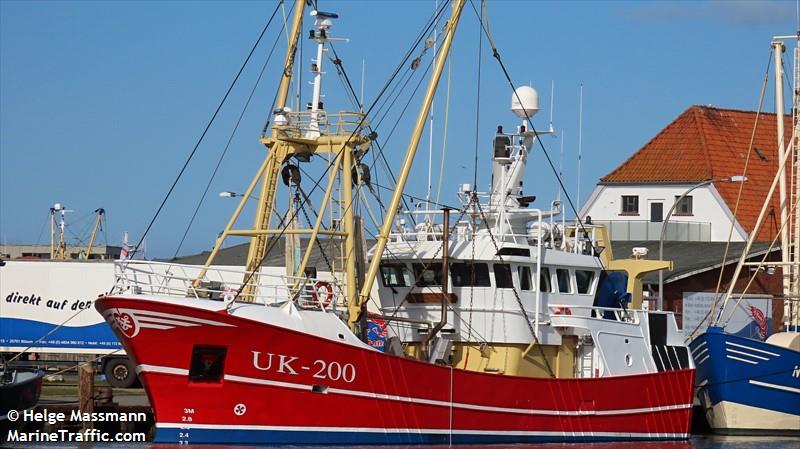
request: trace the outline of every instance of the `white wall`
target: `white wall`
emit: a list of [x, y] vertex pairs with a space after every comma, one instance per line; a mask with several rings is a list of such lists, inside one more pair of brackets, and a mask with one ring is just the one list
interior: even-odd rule
[[[593, 221], [650, 221], [650, 202], [663, 202], [663, 218], [674, 203], [676, 197], [686, 192], [693, 184], [638, 185], [627, 184], [625, 185], [598, 185], [582, 208], [580, 213], [581, 217], [591, 216]], [[668, 222], [700, 222], [711, 223], [711, 241], [727, 241], [733, 215], [713, 185], [709, 185], [693, 190], [690, 194], [693, 198], [692, 216], [673, 215]], [[622, 195], [639, 195], [639, 216], [622, 215]], [[747, 235], [743, 228], [736, 222], [731, 241], [746, 241]]]

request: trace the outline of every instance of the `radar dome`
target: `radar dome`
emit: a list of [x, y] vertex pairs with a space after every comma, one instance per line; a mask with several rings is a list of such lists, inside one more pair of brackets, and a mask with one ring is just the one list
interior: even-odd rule
[[531, 118], [539, 111], [539, 96], [537, 91], [533, 88], [529, 86], [521, 86], [515, 90], [515, 94], [512, 94], [511, 109], [517, 116], [524, 119], [526, 116]]

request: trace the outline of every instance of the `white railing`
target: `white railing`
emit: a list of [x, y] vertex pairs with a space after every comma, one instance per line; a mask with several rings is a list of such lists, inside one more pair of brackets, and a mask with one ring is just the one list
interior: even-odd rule
[[664, 241], [711, 241], [711, 222], [684, 221], [656, 222], [637, 220], [615, 220], [609, 221], [595, 220], [595, 223], [606, 225], [611, 241], [657, 241], [661, 238], [662, 227], [665, 227], [664, 236]]
[[[267, 305], [279, 305], [295, 298], [299, 306], [327, 309], [334, 308], [342, 290], [338, 283], [320, 279], [292, 277], [268, 271], [269, 267], [264, 267], [256, 276], [241, 267], [209, 267], [202, 279], [198, 279], [203, 266], [134, 260], [115, 262], [115, 293], [145, 294], [162, 296], [189, 297], [229, 302], [240, 301], [260, 303]], [[253, 286], [254, 294], [244, 294], [245, 286]], [[299, 285], [295, 291], [295, 284]]]
[[291, 112], [282, 114], [285, 122], [281, 124], [276, 123], [276, 128], [278, 133], [290, 138], [302, 138], [306, 136], [311, 132], [315, 132], [325, 136], [346, 136], [352, 134], [358, 129], [364, 129], [369, 123], [364, 114], [359, 112], [342, 112], [333, 114], [329, 114], [322, 110], [314, 111]]

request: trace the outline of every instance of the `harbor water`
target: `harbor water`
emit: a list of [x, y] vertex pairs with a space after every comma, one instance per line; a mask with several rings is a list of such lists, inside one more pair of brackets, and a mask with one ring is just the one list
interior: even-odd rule
[[[596, 449], [767, 449], [800, 449], [800, 437], [742, 436], [697, 435], [686, 441], [649, 442], [585, 443], [560, 444], [556, 443], [540, 444], [500, 445], [481, 445], [451, 446], [466, 449], [497, 449], [510, 447], [516, 449], [575, 449], [579, 448]], [[72, 445], [33, 443], [17, 443], [6, 447], [22, 449], [69, 448], [81, 449], [98, 448], [129, 449], [174, 449], [181, 448], [204, 449], [270, 448], [280, 446], [196, 445], [179, 445], [150, 443], [124, 444], [94, 443], [95, 444], [77, 443]], [[448, 446], [369, 446], [378, 448], [391, 449], [405, 448], [412, 449], [440, 449]], [[341, 446], [310, 446], [307, 448], [320, 449], [344, 448]], [[299, 449], [302, 446], [281, 446]], [[351, 448], [366, 446], [346, 446]]]

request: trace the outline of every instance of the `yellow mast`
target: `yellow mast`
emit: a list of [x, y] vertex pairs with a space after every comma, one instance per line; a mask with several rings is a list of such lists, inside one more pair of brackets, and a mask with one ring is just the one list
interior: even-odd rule
[[[370, 143], [370, 139], [358, 133], [364, 122], [364, 113], [350, 113], [326, 114], [318, 105], [310, 110], [293, 112], [285, 107], [292, 75], [295, 55], [300, 33], [305, 1], [296, 0], [291, 36], [277, 97], [271, 134], [259, 139], [270, 151], [249, 185], [232, 217], [219, 237], [196, 281], [200, 283], [227, 236], [246, 236], [251, 237], [247, 258], [245, 280], [240, 300], [253, 300], [258, 282], [257, 273], [267, 250], [269, 239], [284, 236], [310, 235], [306, 249], [297, 271], [291, 266], [289, 275], [302, 276], [309, 260], [310, 253], [318, 235], [326, 235], [345, 239], [346, 254], [355, 254], [354, 217], [352, 202], [351, 171], [355, 158], [353, 153], [363, 154]], [[329, 167], [330, 179], [321, 204], [316, 224], [313, 229], [299, 229], [295, 223], [280, 229], [270, 228], [271, 216], [275, 211], [275, 200], [281, 169], [288, 160], [294, 156], [305, 161], [309, 160], [312, 154], [328, 153], [334, 156], [334, 167]], [[343, 185], [342, 196], [346, 204], [340, 229], [321, 230], [323, 214], [334, 190], [337, 171]], [[261, 184], [258, 194], [258, 207], [252, 229], [232, 229], [246, 202], [253, 194], [260, 180]], [[355, 266], [355, 257], [345, 262], [348, 272], [346, 276], [348, 301], [354, 301], [357, 296]], [[312, 15], [317, 17], [318, 25], [326, 29], [331, 23], [325, 19], [336, 16], [314, 11]], [[317, 37], [319, 53], [323, 44], [328, 41], [327, 32], [318, 32]], [[293, 281], [294, 293], [298, 291], [300, 280]], [[316, 75], [321, 76], [321, 71], [317, 68]], [[315, 97], [319, 90], [317, 85], [315, 89]]]
[[402, 196], [403, 191], [412, 166], [421, 136], [423, 130], [427, 120], [435, 92], [448, 55], [464, 4], [464, 0], [455, 0], [453, 6], [451, 17], [446, 26], [445, 36], [430, 80], [425, 95], [407, 150], [406, 155], [390, 203], [386, 210], [386, 216], [380, 231], [370, 264], [365, 277], [364, 284], [356, 301], [349, 303], [349, 326], [354, 328], [361, 315], [362, 308], [369, 296], [378, 271], [381, 258], [385, 249]]
[[[271, 197], [266, 194], [268, 183], [273, 184], [280, 165], [286, 157], [285, 152], [279, 145], [271, 149], [266, 140], [263, 136], [260, 142], [268, 147], [269, 153], [241, 198], [240, 202], [222, 233], [217, 239], [214, 246], [197, 278], [197, 282], [202, 280], [222, 246], [227, 236], [240, 234], [231, 234], [232, 229], [259, 181], [265, 173], [269, 173], [263, 180], [255, 222], [253, 230], [263, 230], [268, 224], [274, 198], [274, 188]], [[294, 60], [301, 30], [302, 18], [305, 8], [305, 0], [295, 0], [294, 13], [292, 24], [292, 30], [289, 41], [275, 105], [277, 109], [284, 109], [293, 73]], [[253, 263], [257, 264], [263, 256], [257, 257], [258, 253], [265, 249], [267, 235], [260, 234], [250, 234], [252, 238], [246, 264], [249, 271]], [[275, 132], [275, 123], [273, 123], [273, 135]], [[277, 164], [274, 161], [282, 156]], [[270, 203], [267, 208], [266, 202]], [[283, 154], [277, 156], [279, 152]]]
[[99, 208], [95, 210], [96, 215], [96, 219], [94, 225], [90, 238], [88, 245], [85, 251], [85, 256], [87, 260], [90, 259], [90, 255], [97, 232], [100, 227], [102, 218], [105, 212], [103, 208]]

